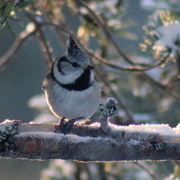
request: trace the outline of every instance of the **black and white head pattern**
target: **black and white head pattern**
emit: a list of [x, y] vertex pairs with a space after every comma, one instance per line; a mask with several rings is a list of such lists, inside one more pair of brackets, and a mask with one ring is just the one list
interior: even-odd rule
[[[55, 61], [53, 65], [53, 74], [55, 79], [62, 85], [67, 88], [71, 89], [75, 88], [76, 89], [89, 87], [94, 79], [94, 76], [92, 72], [91, 74], [91, 69], [92, 71], [93, 67], [89, 65], [89, 59], [85, 53], [80, 49], [72, 38], [70, 35], [67, 47], [66, 52], [63, 56], [58, 57]], [[84, 87], [79, 87], [82, 86]], [[76, 84], [76, 88], [75, 86]]]

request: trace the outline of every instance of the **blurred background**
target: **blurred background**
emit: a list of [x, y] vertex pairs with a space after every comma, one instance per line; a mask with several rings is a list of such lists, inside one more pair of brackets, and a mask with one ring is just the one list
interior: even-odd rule
[[[45, 101], [44, 95], [41, 89], [42, 83], [54, 59], [58, 56], [65, 52], [65, 44], [69, 34], [71, 34], [78, 44], [90, 57], [94, 66], [96, 67], [95, 72], [98, 79], [101, 82], [103, 91], [102, 100], [113, 96], [119, 101], [119, 109], [116, 117], [110, 121], [114, 123], [126, 125], [130, 124], [153, 123], [166, 123], [174, 127], [180, 122], [180, 96], [179, 91], [180, 69], [179, 48], [180, 44], [179, 33], [180, 29], [179, 20], [180, 7], [176, 1], [161, 0], [137, 1], [126, 0], [98, 1], [89, 0], [85, 2], [81, 0], [53, 0], [14, 1], [2, 0], [0, 3], [0, 71], [0, 121], [2, 122], [6, 119], [20, 119], [24, 124], [34, 120], [37, 122], [58, 122], [58, 119], [52, 115], [49, 111]], [[127, 180], [152, 179], [180, 179], [179, 163], [173, 162], [144, 162], [132, 163], [128, 162], [118, 163], [93, 163], [85, 164], [74, 162], [57, 160], [49, 161], [40, 161], [0, 159], [0, 179], [6, 180], [13, 179], [29, 180], [32, 179], [51, 180], [60, 179], [89, 179], [106, 180], [123, 179]], [[117, 68], [111, 68], [111, 63], [115, 64]], [[94, 116], [94, 120], [98, 119], [98, 114]], [[166, 32], [172, 32], [173, 28], [173, 33], [169, 34]], [[102, 58], [107, 61], [102, 62]], [[119, 70], [121, 66], [124, 70]], [[135, 70], [130, 71], [131, 67]]]

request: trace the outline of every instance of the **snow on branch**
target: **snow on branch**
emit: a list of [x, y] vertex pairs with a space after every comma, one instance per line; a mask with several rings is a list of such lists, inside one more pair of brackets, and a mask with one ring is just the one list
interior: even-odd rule
[[96, 123], [89, 125], [74, 125], [72, 128], [70, 133], [65, 135], [57, 132], [57, 124], [53, 124], [21, 123], [17, 120], [7, 120], [0, 124], [0, 157], [13, 158], [42, 159], [40, 160], [49, 159], [59, 159], [74, 160], [88, 162], [97, 162], [126, 161], [149, 160], [180, 160], [180, 125], [174, 128], [170, 128], [169, 125], [147, 125], [149, 124], [141, 125], [118, 126], [108, 123], [106, 130], [105, 132], [100, 123]]

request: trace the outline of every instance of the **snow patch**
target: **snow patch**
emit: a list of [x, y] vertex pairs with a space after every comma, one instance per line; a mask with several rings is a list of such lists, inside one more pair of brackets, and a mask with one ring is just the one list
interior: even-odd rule
[[175, 128], [171, 128], [168, 124], [149, 124], [135, 125], [123, 126], [119, 126], [111, 124], [109, 124], [109, 126], [113, 132], [114, 131], [120, 130], [122, 131], [133, 132], [152, 133], [157, 134], [157, 133], [162, 135], [175, 136], [180, 135], [180, 124], [178, 124]]
[[164, 26], [161, 27], [156, 30], [156, 32], [154, 32], [160, 39], [154, 43], [153, 49], [156, 49], [158, 51], [163, 51], [167, 49], [167, 47], [171, 49], [171, 56], [175, 56], [176, 54], [176, 52], [179, 48], [179, 44], [176, 42], [179, 42], [180, 36], [180, 24], [179, 22], [172, 24], [171, 24]]

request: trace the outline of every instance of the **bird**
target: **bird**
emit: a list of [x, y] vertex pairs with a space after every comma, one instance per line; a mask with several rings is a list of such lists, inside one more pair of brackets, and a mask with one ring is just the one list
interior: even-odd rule
[[80, 47], [79, 47], [70, 35], [66, 46], [66, 50], [64, 54], [56, 58], [56, 59], [53, 63], [51, 68], [44, 80], [42, 88], [45, 94], [46, 100], [50, 110], [55, 116], [59, 118], [59, 128], [61, 133], [67, 134], [70, 130], [76, 121], [85, 120], [89, 118], [98, 110], [101, 99], [101, 91], [100, 84], [97, 80], [93, 72], [94, 67], [90, 65], [90, 60], [86, 53], [82, 51]]

